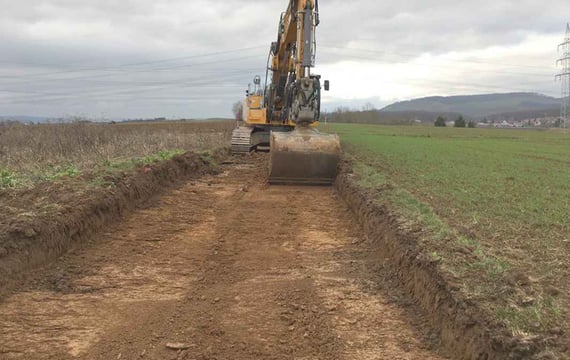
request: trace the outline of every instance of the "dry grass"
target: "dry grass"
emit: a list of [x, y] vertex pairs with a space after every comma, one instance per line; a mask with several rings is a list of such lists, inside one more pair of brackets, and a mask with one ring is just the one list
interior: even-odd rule
[[69, 123], [30, 125], [14, 124], [0, 124], [0, 188], [31, 186], [38, 182], [67, 175], [72, 176], [98, 168], [102, 168], [146, 158], [167, 158], [176, 153], [188, 151], [202, 151], [229, 145], [234, 122], [230, 121], [182, 121], [175, 122], [100, 124], [86, 123]]

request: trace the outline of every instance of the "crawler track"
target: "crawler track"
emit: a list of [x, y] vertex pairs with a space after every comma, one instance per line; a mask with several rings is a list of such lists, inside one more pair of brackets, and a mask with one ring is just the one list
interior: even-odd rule
[[251, 135], [254, 129], [250, 127], [239, 127], [234, 129], [232, 133], [231, 144], [231, 152], [234, 154], [246, 154], [250, 153], [253, 147], [251, 143]]
[[[0, 304], [0, 358], [7, 359], [441, 359], [424, 339], [421, 324], [379, 277], [382, 261], [366, 251], [366, 240], [346, 207], [329, 187], [267, 186], [265, 180], [266, 154], [237, 159], [220, 174], [189, 183], [171, 192], [146, 209], [136, 212], [88, 246], [71, 252], [26, 285], [28, 290], [14, 294]], [[171, 350], [166, 344], [182, 344], [183, 350]]]

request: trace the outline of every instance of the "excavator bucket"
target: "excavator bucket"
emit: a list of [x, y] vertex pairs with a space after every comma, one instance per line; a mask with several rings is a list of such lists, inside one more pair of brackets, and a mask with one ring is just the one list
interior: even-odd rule
[[295, 184], [318, 185], [329, 185], [333, 183], [337, 174], [337, 168], [340, 158], [340, 143], [338, 135], [320, 133], [314, 128], [298, 126], [295, 130], [288, 132], [271, 132], [270, 143], [269, 182], [273, 184]]

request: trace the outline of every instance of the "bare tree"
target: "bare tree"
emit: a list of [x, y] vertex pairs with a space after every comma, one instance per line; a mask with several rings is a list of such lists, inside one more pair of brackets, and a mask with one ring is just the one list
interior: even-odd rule
[[236, 121], [243, 121], [243, 102], [241, 101], [236, 101], [232, 106], [232, 112], [234, 115]]
[[362, 108], [363, 111], [371, 111], [375, 110], [375, 106], [371, 102], [367, 102]]

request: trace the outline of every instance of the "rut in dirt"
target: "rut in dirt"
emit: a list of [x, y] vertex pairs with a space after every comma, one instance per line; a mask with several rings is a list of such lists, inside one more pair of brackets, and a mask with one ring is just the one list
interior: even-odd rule
[[[367, 251], [366, 239], [347, 208], [329, 187], [267, 186], [265, 176], [266, 156], [258, 155], [235, 159], [235, 163], [226, 165], [222, 173], [190, 182], [169, 193], [147, 208], [136, 212], [88, 246], [69, 253], [0, 305], [0, 358], [5, 359], [397, 359], [442, 359], [421, 326], [422, 320], [412, 315], [379, 275], [383, 261]], [[174, 344], [182, 350], [168, 349]]]

